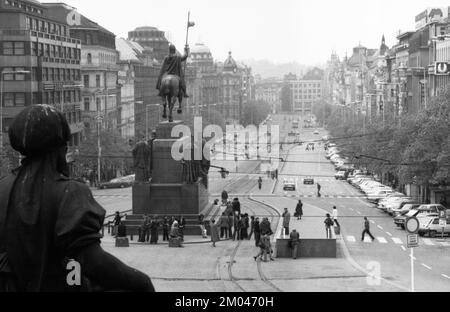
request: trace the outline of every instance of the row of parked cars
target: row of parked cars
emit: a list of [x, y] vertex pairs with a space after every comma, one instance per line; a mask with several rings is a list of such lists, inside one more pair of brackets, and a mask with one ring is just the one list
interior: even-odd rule
[[[347, 181], [366, 195], [368, 200], [372, 203], [376, 204], [378, 209], [392, 216], [395, 224], [400, 228], [405, 229], [405, 223], [408, 218], [415, 217], [419, 220], [419, 235], [424, 236], [434, 237], [441, 234], [443, 230], [445, 235], [450, 234], [450, 210], [439, 204], [422, 204], [416, 200], [392, 189], [392, 188], [381, 183], [374, 177], [364, 172], [358, 170], [348, 177]], [[439, 221], [442, 215], [446, 218], [445, 227]]]
[[[349, 173], [354, 170], [354, 165], [348, 163], [351, 161], [346, 157], [341, 156], [338, 148], [335, 143], [330, 143], [328, 140], [325, 144], [326, 148], [327, 146], [327, 151], [326, 158], [330, 160], [334, 164], [335, 168], [338, 172], [335, 175], [335, 177], [338, 181], [339, 179], [343, 180], [347, 179]], [[321, 138], [325, 141], [330, 138], [328, 136]]]

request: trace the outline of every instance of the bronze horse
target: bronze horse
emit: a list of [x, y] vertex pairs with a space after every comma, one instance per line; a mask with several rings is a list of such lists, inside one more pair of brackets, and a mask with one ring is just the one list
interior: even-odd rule
[[178, 98], [179, 107], [177, 111], [178, 115], [182, 113], [182, 105], [183, 95], [180, 89], [180, 77], [173, 75], [163, 75], [161, 82], [161, 92], [163, 100], [164, 109], [162, 118], [167, 119], [167, 105], [169, 108], [169, 117], [168, 115], [169, 122], [173, 122], [173, 118], [172, 114], [175, 102]]

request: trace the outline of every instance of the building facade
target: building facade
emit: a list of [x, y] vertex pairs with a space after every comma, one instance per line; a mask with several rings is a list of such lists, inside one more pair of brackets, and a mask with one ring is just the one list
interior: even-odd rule
[[81, 143], [83, 126], [81, 119], [81, 93], [80, 76], [81, 42], [71, 35], [67, 22], [58, 20], [46, 6], [36, 1], [0, 1], [0, 71], [2, 71], [2, 81], [3, 125], [2, 131], [6, 132], [14, 117], [26, 106], [37, 104], [47, 104], [55, 106], [65, 114], [71, 129], [70, 147], [76, 147]]

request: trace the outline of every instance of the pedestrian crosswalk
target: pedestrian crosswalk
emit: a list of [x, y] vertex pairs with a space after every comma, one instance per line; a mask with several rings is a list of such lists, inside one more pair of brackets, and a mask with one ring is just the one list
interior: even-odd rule
[[[361, 242], [359, 238], [359, 241], [356, 236], [352, 235], [348, 235], [343, 237], [346, 242], [352, 244], [359, 243], [372, 244], [370, 243], [385, 244], [400, 245], [402, 247], [406, 246], [406, 239], [402, 239], [398, 237], [389, 237], [377, 236], [374, 241], [367, 235], [365, 236], [364, 241]], [[445, 242], [436, 240], [432, 240], [427, 238], [420, 238], [419, 246], [433, 246], [450, 247], [450, 242]]]

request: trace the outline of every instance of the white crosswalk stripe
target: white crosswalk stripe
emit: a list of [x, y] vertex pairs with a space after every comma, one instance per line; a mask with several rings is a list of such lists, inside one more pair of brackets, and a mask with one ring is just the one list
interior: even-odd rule
[[356, 240], [354, 236], [347, 236], [347, 241], [352, 242], [356, 242]]
[[403, 243], [401, 239], [399, 238], [394, 237], [392, 238], [391, 238], [394, 243], [399, 245], [403, 245]]
[[366, 236], [364, 239], [364, 243], [372, 243], [372, 239], [370, 237]]
[[377, 240], [381, 243], [385, 244], [388, 243], [387, 240], [383, 237], [377, 237]]
[[450, 245], [450, 243], [446, 242], [440, 242], [441, 245], [445, 247], [449, 247]]
[[435, 244], [429, 239], [424, 238], [423, 240], [422, 238], [423, 243], [426, 245], [430, 246], [434, 246]]

